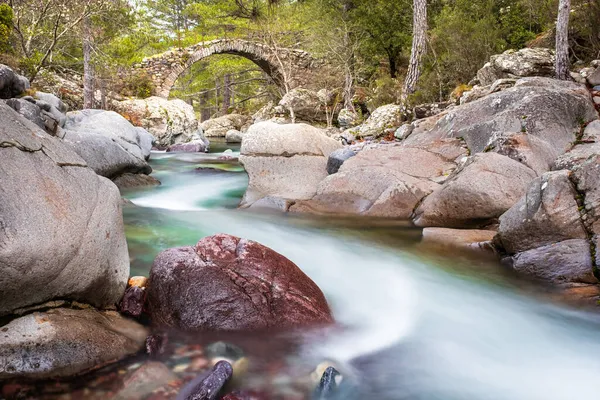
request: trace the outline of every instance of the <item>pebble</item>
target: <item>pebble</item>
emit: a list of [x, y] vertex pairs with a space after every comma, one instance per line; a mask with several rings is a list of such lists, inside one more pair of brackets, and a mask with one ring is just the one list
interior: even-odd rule
[[319, 383], [315, 391], [313, 398], [316, 400], [324, 400], [333, 398], [337, 389], [338, 384], [336, 378], [341, 375], [336, 369], [332, 367], [328, 367], [323, 374]]
[[146, 337], [146, 351], [149, 355], [154, 356], [162, 354], [165, 352], [168, 341], [168, 337], [165, 335], [156, 334]]
[[128, 287], [137, 287], [144, 288], [147, 286], [148, 278], [143, 276], [134, 276], [129, 279], [128, 283]]
[[190, 366], [190, 364], [179, 364], [175, 366], [172, 371], [177, 374], [179, 374], [186, 371]]
[[141, 287], [135, 286], [131, 286], [126, 289], [123, 297], [119, 305], [119, 311], [123, 314], [132, 317], [136, 318], [141, 316], [143, 311], [146, 296], [145, 289]]
[[232, 365], [225, 361], [220, 361], [213, 367], [212, 371], [199, 375], [181, 390], [177, 396], [177, 400], [213, 400], [217, 399], [222, 388], [231, 378], [233, 374]]

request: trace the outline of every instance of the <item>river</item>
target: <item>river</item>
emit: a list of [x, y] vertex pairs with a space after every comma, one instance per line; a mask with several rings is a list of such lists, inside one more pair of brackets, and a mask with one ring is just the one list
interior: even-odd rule
[[[230, 146], [213, 142], [211, 154], [152, 153], [151, 165], [162, 186], [130, 191], [124, 195], [132, 202], [123, 208], [133, 275], [148, 275], [154, 256], [166, 248], [195, 244], [201, 237], [223, 232], [255, 240], [288, 257], [318, 284], [327, 298], [338, 325], [319, 331], [278, 333], [172, 336], [171, 343], [176, 349], [158, 358], [181, 382], [196, 375], [189, 353], [219, 339], [240, 347], [247, 357], [247, 373], [235, 381], [235, 386], [257, 390], [274, 399], [303, 399], [312, 384], [308, 378], [317, 365], [326, 360], [342, 370], [347, 386], [338, 399], [419, 400], [565, 400], [598, 398], [597, 382], [600, 371], [600, 319], [596, 313], [570, 308], [556, 301], [552, 289], [514, 275], [494, 259], [421, 245], [421, 232], [402, 221], [298, 216], [236, 209], [247, 185], [247, 176], [235, 159], [240, 147], [224, 152]], [[38, 399], [107, 399], [129, 384], [129, 395], [115, 398], [144, 398], [152, 379], [136, 385], [130, 376], [149, 359], [143, 354], [69, 382], [40, 385]], [[170, 398], [166, 392], [151, 399]], [[234, 160], [222, 160], [222, 156], [234, 156]]]
[[[235, 209], [247, 185], [247, 176], [238, 162], [219, 160], [228, 145], [215, 143], [211, 154], [153, 153], [151, 163], [162, 186], [130, 192], [126, 195], [134, 204], [125, 207], [124, 214], [133, 274], [147, 275], [154, 257], [161, 250], [171, 247], [195, 244], [201, 237], [222, 232], [258, 241], [289, 258], [317, 283], [327, 297], [340, 328], [317, 332], [296, 332], [293, 346], [277, 346], [277, 339], [266, 335], [241, 342], [254, 365], [261, 365], [261, 353], [248, 347], [260, 342], [261, 351], [285, 360], [284, 369], [289, 376], [304, 376], [322, 360], [333, 360], [356, 386], [346, 398], [374, 399], [473, 400], [561, 400], [598, 397], [597, 381], [600, 372], [600, 320], [597, 315], [548, 301], [548, 289], [516, 277], [494, 260], [451, 252], [434, 250], [419, 244], [420, 231], [402, 222], [383, 220], [361, 220], [303, 217]], [[274, 385], [257, 371], [248, 378], [248, 385]]]

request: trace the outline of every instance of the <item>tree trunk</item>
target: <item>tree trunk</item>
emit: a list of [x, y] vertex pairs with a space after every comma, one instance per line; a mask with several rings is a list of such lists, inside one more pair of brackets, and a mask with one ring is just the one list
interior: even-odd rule
[[343, 97], [344, 108], [353, 112], [356, 112], [353, 104], [353, 100], [355, 92], [354, 83], [354, 66], [355, 60], [351, 45], [351, 34], [348, 29], [345, 29], [344, 36], [344, 46], [346, 49], [350, 49], [350, 53], [347, 58], [346, 63], [344, 70], [345, 74], [344, 78]]
[[207, 91], [203, 93], [202, 93], [200, 97], [201, 120], [201, 122], [210, 119], [211, 114], [210, 109], [210, 107], [208, 103], [209, 101], [209, 92]]
[[404, 84], [404, 88], [401, 97], [401, 102], [405, 103], [408, 96], [415, 92], [418, 80], [420, 76], [422, 68], [422, 60], [426, 50], [427, 18], [427, 5], [426, 0], [413, 0], [413, 35], [411, 53], [408, 71]]
[[560, 0], [556, 27], [556, 42], [555, 46], [556, 52], [556, 78], [563, 80], [570, 80], [570, 73], [569, 68], [570, 64], [569, 59], [568, 29], [569, 25], [570, 7], [570, 0]]
[[388, 58], [390, 69], [390, 77], [393, 79], [397, 78], [397, 67], [396, 56], [390, 51], [388, 51]]
[[219, 108], [220, 102], [219, 103], [220, 96], [220, 88], [219, 79], [217, 78], [215, 78], [215, 114], [218, 114], [220, 107]]
[[101, 109], [106, 110], [108, 109], [107, 92], [106, 78], [105, 80], [103, 75], [100, 81], [100, 88], [101, 100], [100, 98]]
[[230, 79], [230, 75], [225, 73], [224, 77], [223, 88], [223, 99], [222, 110], [223, 116], [227, 114], [231, 104]]
[[83, 51], [84, 73], [83, 81], [84, 85], [84, 96], [83, 109], [90, 109], [94, 107], [94, 73], [91, 61], [92, 41], [92, 36], [89, 17], [83, 18]]

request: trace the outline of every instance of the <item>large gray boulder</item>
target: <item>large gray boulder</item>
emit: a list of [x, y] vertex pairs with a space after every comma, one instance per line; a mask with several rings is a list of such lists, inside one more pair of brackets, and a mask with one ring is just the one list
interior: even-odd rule
[[290, 108], [293, 112], [297, 122], [301, 122], [327, 124], [329, 117], [333, 122], [337, 116], [338, 104], [336, 102], [336, 97], [334, 92], [330, 92], [324, 89], [318, 92], [302, 88], [295, 88], [285, 94], [279, 103], [280, 108], [284, 110], [287, 117], [291, 117], [290, 112]]
[[481, 85], [492, 85], [496, 80], [504, 78], [518, 78], [536, 76], [553, 77], [555, 74], [554, 69], [555, 55], [553, 50], [545, 48], [524, 48], [518, 51], [512, 50], [508, 50], [501, 54], [491, 56], [490, 61], [483, 66], [477, 73], [477, 78]]
[[227, 132], [233, 130], [242, 131], [245, 125], [250, 121], [250, 117], [239, 114], [229, 114], [219, 117], [210, 119], [203, 121], [200, 125], [206, 137], [225, 137]]
[[581, 220], [576, 199], [578, 195], [569, 178], [570, 171], [562, 170], [547, 173], [531, 182], [524, 196], [500, 217], [500, 222], [498, 236], [504, 248], [509, 254], [513, 254], [567, 240], [574, 239], [586, 239], [587, 235]]
[[233, 129], [228, 131], [227, 130], [225, 137], [227, 143], [241, 143], [243, 138], [243, 133], [238, 130]]
[[240, 162], [244, 165], [249, 177], [249, 185], [242, 201], [242, 206], [249, 206], [261, 198], [270, 196], [293, 200], [300, 199], [309, 199], [316, 194], [318, 184], [328, 175], [326, 170], [327, 160], [331, 152], [342, 147], [339, 143], [329, 137], [321, 130], [305, 124], [279, 124], [266, 121], [252, 125], [245, 134], [241, 149]]
[[163, 98], [154, 96], [144, 99], [133, 99], [114, 103], [115, 110], [134, 125], [145, 129], [156, 138], [157, 145], [162, 148], [166, 147], [173, 144], [188, 142], [195, 139], [201, 139], [203, 138], [195, 112], [191, 105], [179, 99], [170, 100]]
[[414, 221], [417, 226], [427, 227], [432, 226], [458, 228], [467, 228], [487, 225], [499, 217], [517, 202], [525, 192], [529, 184], [536, 176], [534, 171], [522, 164], [507, 157], [494, 153], [481, 153], [471, 157], [439, 188], [426, 198], [415, 212]]
[[531, 134], [523, 133], [515, 133], [509, 132], [498, 137], [492, 141], [488, 148], [492, 151], [508, 157], [525, 165], [535, 171], [537, 175], [541, 175], [551, 169], [560, 151], [549, 142]]
[[511, 258], [511, 264], [515, 270], [543, 279], [563, 283], [595, 283], [590, 244], [587, 239], [588, 235], [581, 218], [581, 214], [577, 200], [580, 197], [571, 181], [571, 172], [566, 170], [547, 172], [532, 182], [523, 197], [501, 217], [497, 239]]
[[[23, 116], [43, 129], [48, 133], [55, 136], [59, 133], [59, 128], [65, 127], [66, 119], [66, 115], [53, 105], [54, 103], [60, 107], [62, 102], [50, 94], [45, 94], [52, 104], [47, 101], [35, 98], [31, 96], [25, 96], [21, 98], [14, 98], [6, 100], [6, 103]], [[67, 108], [62, 103], [62, 109]]]
[[26, 90], [30, 88], [30, 84], [28, 79], [16, 73], [9, 67], [0, 63], [0, 99], [7, 99], [18, 96], [25, 92]]
[[53, 299], [70, 299], [88, 303], [98, 307], [106, 307], [115, 304], [123, 294], [129, 274], [129, 260], [122, 219], [120, 195], [115, 185], [88, 168], [84, 160], [60, 140], [51, 136], [4, 104], [0, 102], [0, 160], [0, 273], [2, 285], [0, 300], [0, 316], [9, 314], [17, 309], [46, 302]]
[[600, 173], [600, 143], [598, 142], [600, 126], [595, 120], [585, 128], [580, 141], [571, 149], [556, 160], [553, 167], [556, 171], [545, 174], [533, 181], [524, 197], [500, 218], [498, 241], [508, 254], [515, 269], [544, 279], [562, 283], [597, 283], [593, 273], [599, 259], [593, 260], [594, 253], [598, 259], [597, 247], [600, 230], [599, 216], [600, 204]]
[[329, 176], [318, 185], [316, 195], [310, 200], [298, 203], [290, 208], [291, 211], [303, 212], [343, 214], [360, 214], [380, 217], [409, 218], [417, 204], [427, 195], [436, 189], [457, 166], [457, 161], [466, 155], [466, 151], [458, 139], [448, 139], [439, 141], [423, 147], [410, 147], [398, 145], [378, 145], [363, 150], [343, 163], [338, 172]]
[[588, 143], [580, 143], [575, 146], [568, 152], [556, 160], [555, 169], [567, 169], [571, 171], [571, 179], [575, 184], [580, 204], [580, 211], [582, 215], [582, 220], [587, 230], [590, 234], [598, 236], [600, 233], [600, 173], [600, 142], [594, 131], [599, 126], [593, 123], [589, 125], [584, 132], [584, 137], [587, 136]]
[[525, 78], [517, 81], [514, 87], [457, 107], [436, 116], [422, 120], [425, 129], [415, 129], [405, 141], [408, 144], [421, 144], [448, 137], [464, 139], [472, 154], [481, 152], [492, 147], [495, 141], [508, 133], [526, 133], [544, 141], [553, 148], [556, 155], [560, 155], [569, 149], [580, 131], [583, 123], [595, 120], [598, 116], [594, 108], [590, 95], [584, 85], [547, 78]]
[[6, 104], [12, 108], [22, 116], [35, 124], [40, 128], [45, 129], [45, 123], [43, 119], [41, 114], [42, 110], [36, 104], [23, 99], [12, 98], [7, 100]]
[[596, 283], [598, 282], [593, 273], [594, 268], [590, 251], [590, 245], [588, 241], [584, 239], [572, 239], [529, 250], [519, 253], [512, 258], [512, 266], [516, 271], [536, 277], [545, 280], [557, 283]]
[[98, 174], [112, 179], [123, 173], [138, 173], [149, 174], [152, 170], [146, 161], [150, 154], [153, 138], [144, 128], [135, 127], [120, 115], [112, 111], [92, 110], [83, 110], [69, 113], [63, 138], [88, 164]]
[[590, 85], [595, 86], [600, 85], [600, 67], [597, 67], [592, 73], [587, 76], [587, 80]]
[[148, 333], [146, 329], [136, 322], [126, 319], [115, 312], [102, 312], [92, 309], [77, 309], [57, 308], [42, 312], [37, 312], [15, 319], [3, 326], [0, 338], [0, 379], [42, 379], [68, 377], [86, 372], [106, 365], [138, 352], [143, 348]]
[[53, 94], [39, 91], [36, 91], [35, 95], [34, 95], [36, 99], [43, 101], [47, 103], [58, 110], [60, 112], [65, 114], [68, 110], [68, 106], [59, 98]]

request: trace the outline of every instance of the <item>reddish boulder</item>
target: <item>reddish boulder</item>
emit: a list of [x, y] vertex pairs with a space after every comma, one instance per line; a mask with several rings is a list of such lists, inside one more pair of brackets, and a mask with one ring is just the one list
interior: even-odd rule
[[288, 328], [307, 325], [332, 323], [332, 317], [324, 295], [314, 282], [289, 260], [272, 250], [258, 243], [224, 234], [203, 238], [195, 247], [185, 247], [166, 250], [159, 254], [155, 260], [150, 274], [148, 294], [148, 308], [154, 324], [159, 327], [173, 327], [185, 331], [230, 330], [256, 330], [270, 328]]

